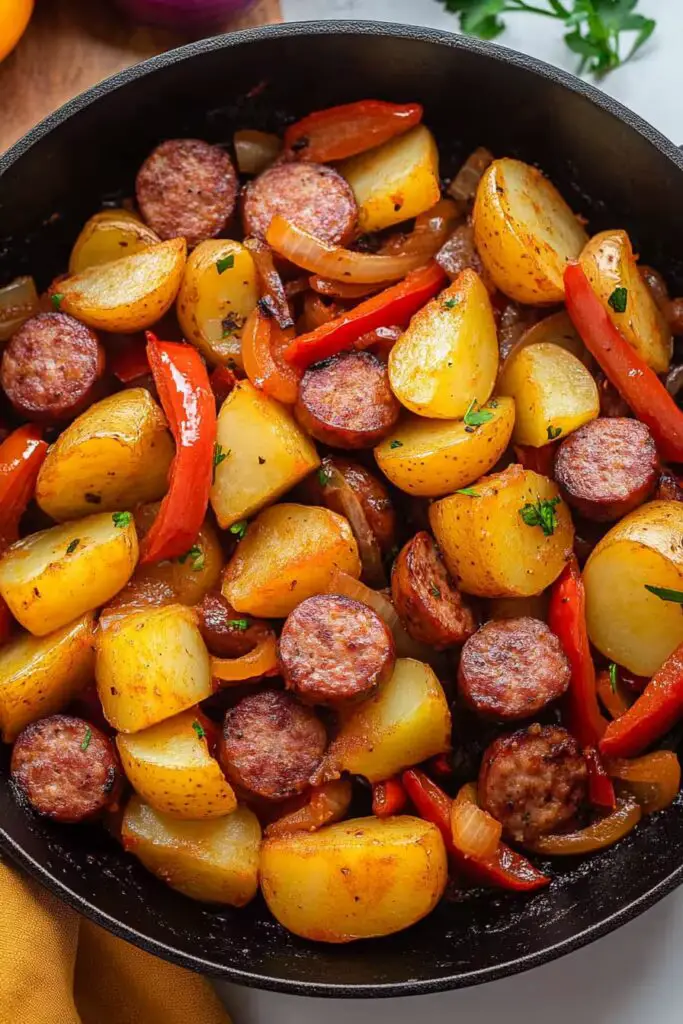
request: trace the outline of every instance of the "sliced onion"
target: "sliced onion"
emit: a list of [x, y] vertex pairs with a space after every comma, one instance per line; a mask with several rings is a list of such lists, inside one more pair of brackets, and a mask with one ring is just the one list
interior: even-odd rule
[[360, 299], [375, 293], [383, 289], [387, 283], [383, 282], [372, 284], [350, 284], [321, 277], [313, 274], [308, 280], [312, 290], [326, 297], [349, 300]]
[[255, 238], [249, 238], [244, 241], [245, 246], [251, 254], [256, 267], [262, 296], [266, 304], [267, 310], [275, 319], [281, 329], [286, 330], [294, 325], [290, 305], [281, 278], [275, 267], [271, 250], [264, 242]]
[[352, 784], [347, 778], [324, 783], [312, 789], [304, 805], [284, 815], [267, 826], [264, 833], [267, 838], [303, 831], [313, 832], [328, 824], [341, 820], [348, 810], [352, 796]]
[[581, 855], [594, 852], [612, 845], [629, 833], [638, 823], [642, 816], [641, 806], [631, 798], [619, 798], [616, 809], [603, 818], [580, 830], [564, 834], [539, 836], [535, 841], [523, 844], [533, 852], [550, 856]]
[[0, 290], [0, 342], [6, 342], [19, 329], [26, 320], [38, 313], [39, 309], [39, 298], [34, 281], [32, 277], [25, 276], [16, 278], [8, 285]]
[[308, 291], [304, 298], [303, 309], [303, 315], [306, 332], [311, 332], [341, 315], [342, 311], [342, 307], [333, 302], [325, 302], [320, 294], [312, 291]]
[[458, 201], [468, 203], [473, 200], [483, 174], [494, 159], [493, 153], [483, 147], [478, 147], [467, 159], [449, 185], [447, 190], [449, 195]]
[[626, 713], [633, 702], [634, 698], [628, 699], [621, 685], [621, 679], [617, 678], [614, 688], [608, 671], [604, 670], [598, 673], [596, 684], [598, 696], [601, 702], [612, 719], [616, 720]]
[[326, 479], [324, 490], [324, 499], [331, 509], [344, 516], [349, 522], [357, 542], [362, 565], [362, 576], [364, 583], [371, 587], [384, 587], [387, 583], [380, 547], [366, 517], [361, 501], [342, 473], [330, 459], [324, 459], [322, 464]]
[[282, 149], [282, 140], [276, 135], [256, 130], [244, 129], [235, 132], [233, 141], [237, 165], [239, 172], [245, 174], [258, 175], [272, 165], [279, 155]]
[[379, 251], [384, 255], [413, 255], [422, 254], [426, 262], [437, 253], [449, 237], [461, 218], [461, 214], [457, 206], [452, 200], [442, 199], [430, 209], [416, 218], [414, 229], [410, 234], [392, 237]]
[[228, 659], [214, 657], [210, 658], [210, 667], [212, 678], [218, 682], [218, 689], [225, 683], [232, 684], [240, 683], [246, 680], [256, 680], [265, 675], [275, 675], [279, 670], [276, 639], [274, 634], [270, 633], [262, 639], [252, 651], [240, 657]]
[[650, 814], [668, 807], [678, 794], [681, 778], [681, 765], [675, 752], [662, 750], [653, 752], [638, 758], [628, 760], [622, 759], [612, 759], [606, 765], [607, 771], [612, 778], [622, 781], [641, 807], [644, 814]]
[[277, 215], [272, 220], [266, 235], [267, 242], [278, 254], [313, 274], [356, 284], [390, 282], [403, 278], [411, 271], [423, 266], [427, 261], [423, 253], [393, 256], [365, 254], [330, 245], [319, 240], [309, 233]]
[[451, 828], [454, 845], [465, 855], [480, 859], [489, 857], [496, 853], [502, 834], [502, 824], [478, 806], [476, 798], [476, 789], [472, 783], [463, 786], [451, 808]]

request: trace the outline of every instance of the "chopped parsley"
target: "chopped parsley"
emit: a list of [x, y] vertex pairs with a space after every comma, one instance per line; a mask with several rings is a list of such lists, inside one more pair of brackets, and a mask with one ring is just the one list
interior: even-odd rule
[[545, 537], [553, 535], [558, 523], [555, 507], [560, 501], [559, 496], [549, 500], [539, 498], [535, 504], [527, 503], [518, 511], [525, 524], [531, 527], [540, 527]]
[[480, 497], [480, 494], [471, 487], [459, 489], [455, 492], [461, 494], [476, 498]]
[[127, 511], [123, 512], [116, 512], [112, 514], [112, 519], [116, 528], [123, 528], [129, 525], [132, 521], [133, 517], [131, 512]]
[[562, 433], [562, 427], [554, 427], [550, 424], [547, 428], [547, 432], [548, 440], [552, 441], [559, 437]]
[[477, 399], [472, 399], [465, 414], [463, 419], [466, 427], [478, 427], [493, 419], [493, 413], [483, 409], [481, 407], [477, 408], [478, 404]]
[[231, 448], [224, 452], [221, 444], [217, 442], [214, 444], [213, 465], [213, 482], [215, 482], [216, 469], [231, 453]]
[[80, 745], [80, 750], [84, 752], [87, 751], [91, 741], [92, 735], [92, 731], [89, 725], [88, 727], [87, 725], [84, 737]]
[[235, 258], [233, 252], [225, 257], [219, 258], [216, 262], [217, 271], [219, 275], [223, 274], [225, 271], [234, 267]]
[[70, 542], [66, 550], [66, 554], [69, 555], [75, 551], [80, 542], [80, 538], [76, 538]]
[[442, 309], [450, 310], [456, 307], [459, 303], [459, 299], [456, 297], [452, 297], [442, 301]]
[[191, 561], [191, 565], [192, 571], [198, 572], [204, 568], [205, 562], [205, 558], [204, 553], [199, 545], [193, 545], [185, 554], [179, 557], [178, 561], [183, 565], [189, 558]]
[[321, 486], [325, 486], [329, 483], [331, 476], [330, 472], [326, 468], [322, 467], [317, 471], [317, 478]]
[[247, 630], [249, 627], [249, 621], [246, 619], [232, 619], [227, 621], [227, 626], [231, 629], [243, 631]]
[[430, 591], [432, 595], [436, 598], [441, 599], [441, 592], [438, 586], [432, 583], [430, 586]]
[[621, 314], [625, 312], [627, 307], [628, 291], [625, 287], [616, 287], [609, 297], [608, 302], [609, 306], [617, 313]]
[[51, 302], [53, 307], [55, 311], [60, 311], [62, 302], [65, 296], [61, 293], [55, 293], [51, 295]]
[[645, 589], [659, 598], [663, 601], [675, 603], [683, 604], [683, 591], [680, 591], [667, 588], [663, 588], [650, 585], [645, 585]]
[[205, 738], [205, 730], [199, 722], [195, 720], [192, 724], [192, 727], [199, 739]]
[[243, 519], [234, 524], [229, 528], [229, 532], [234, 535], [241, 540], [244, 536], [246, 532], [248, 524], [247, 520]]
[[389, 447], [391, 449], [395, 449], [403, 446], [403, 442], [397, 439], [395, 439], [390, 442]]
[[608, 669], [609, 673], [610, 687], [611, 687], [612, 693], [616, 694], [617, 690], [618, 673], [618, 669], [617, 665], [613, 662], [611, 662]]

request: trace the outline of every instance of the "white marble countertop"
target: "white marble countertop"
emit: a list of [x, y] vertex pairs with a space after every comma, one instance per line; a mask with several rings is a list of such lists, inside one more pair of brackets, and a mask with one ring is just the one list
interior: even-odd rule
[[[350, 1016], [355, 1024], [376, 1024], [377, 1020], [401, 1024], [435, 1024], [456, 1019], [462, 1024], [492, 1024], [502, 1019], [508, 1024], [577, 1024], [681, 1024], [679, 951], [683, 946], [683, 888], [633, 922], [594, 944], [550, 964], [515, 977], [458, 992], [402, 999], [345, 1001], [300, 998], [250, 990], [226, 984], [217, 986], [237, 1024], [347, 1024]], [[683, 143], [683, 63], [679, 46], [683, 33], [683, 3], [679, 0], [642, 0], [638, 10], [657, 19], [658, 28], [637, 59], [609, 75], [602, 86], [678, 143]], [[285, 20], [366, 19], [426, 25], [456, 31], [458, 21], [435, 0], [281, 0]], [[508, 16], [509, 31], [497, 41], [574, 71], [576, 58], [565, 48], [556, 23], [536, 16], [513, 14]]]

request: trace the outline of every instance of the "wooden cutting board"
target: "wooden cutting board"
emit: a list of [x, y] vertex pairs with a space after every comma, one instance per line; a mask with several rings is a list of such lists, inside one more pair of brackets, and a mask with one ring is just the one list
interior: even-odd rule
[[[128, 66], [198, 37], [133, 25], [117, 11], [113, 0], [37, 0], [36, 10], [26, 33], [13, 53], [0, 64], [0, 153], [6, 149], [32, 126], [66, 101], [104, 78]], [[256, 0], [248, 10], [222, 26], [224, 32], [282, 20], [279, 0]]]

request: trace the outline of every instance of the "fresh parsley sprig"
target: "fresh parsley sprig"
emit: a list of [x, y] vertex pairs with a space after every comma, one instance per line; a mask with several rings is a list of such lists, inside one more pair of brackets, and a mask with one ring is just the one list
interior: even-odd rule
[[[580, 57], [578, 72], [588, 71], [597, 77], [601, 77], [632, 58], [655, 31], [656, 21], [634, 11], [640, 0], [529, 0], [441, 0], [447, 10], [459, 16], [461, 31], [488, 40], [496, 38], [507, 27], [502, 15], [518, 12], [532, 13], [561, 21], [566, 29], [564, 38], [567, 46]], [[622, 32], [633, 36], [630, 49], [622, 47]]]

